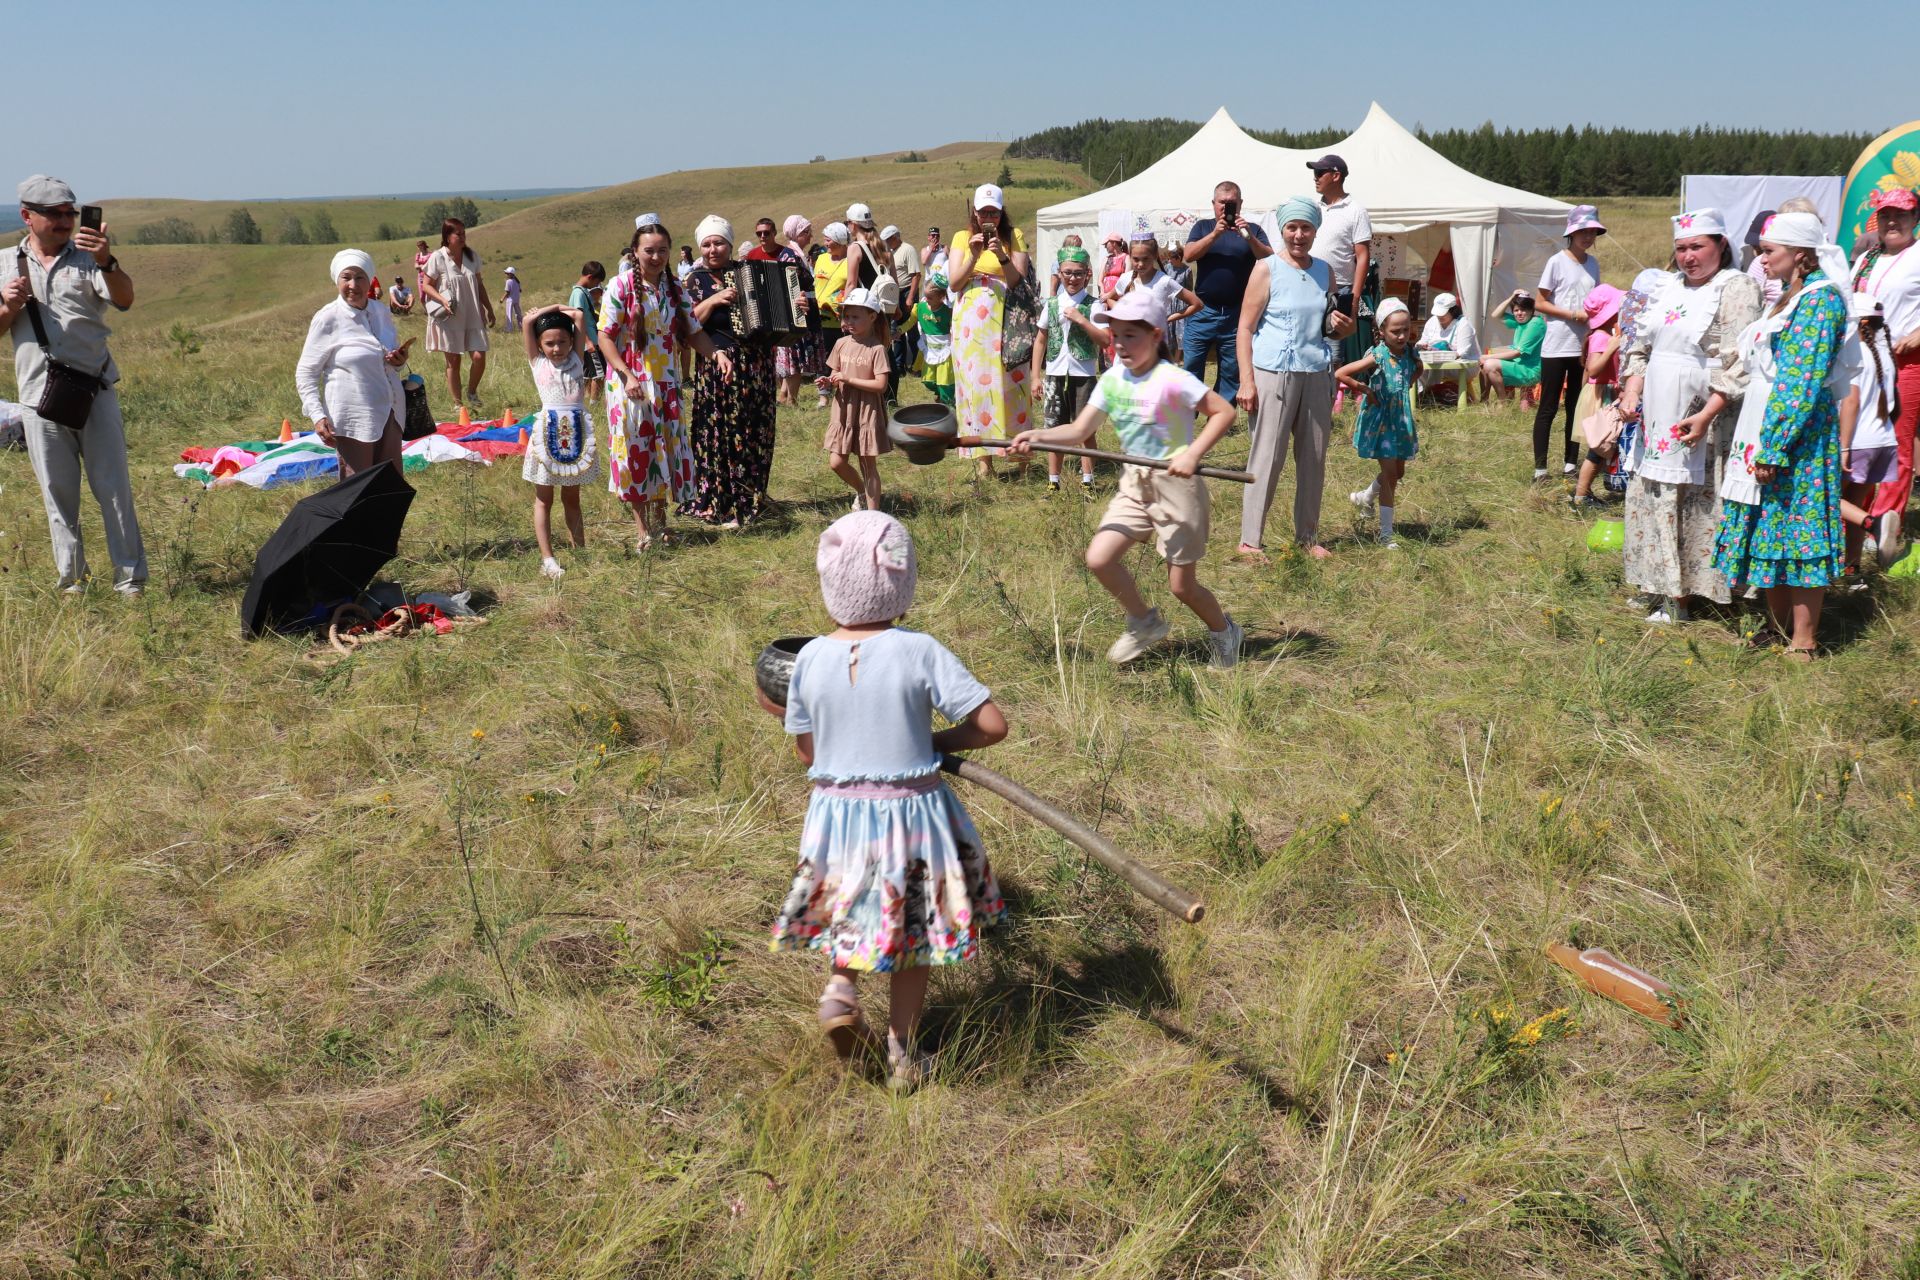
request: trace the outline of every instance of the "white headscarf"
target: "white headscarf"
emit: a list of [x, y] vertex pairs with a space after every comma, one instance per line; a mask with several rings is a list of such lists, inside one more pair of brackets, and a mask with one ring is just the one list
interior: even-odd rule
[[718, 215], [710, 214], [703, 218], [696, 227], [694, 235], [695, 246], [702, 244], [709, 236], [718, 235], [725, 239], [730, 247], [734, 242], [734, 231], [729, 221]]
[[831, 242], [844, 246], [850, 243], [850, 233], [846, 224], [837, 221], [829, 224], [824, 230], [824, 237]]
[[1826, 230], [1818, 217], [1809, 213], [1795, 211], [1777, 214], [1766, 222], [1760, 233], [1760, 241], [1784, 247], [1809, 248], [1814, 250], [1820, 267], [1844, 296], [1850, 298], [1852, 291], [1848, 260], [1840, 247], [1828, 240]]
[[359, 267], [371, 282], [374, 274], [374, 261], [368, 253], [359, 249], [347, 248], [339, 251], [333, 256], [330, 266], [330, 280], [337, 284], [343, 271], [350, 267]]
[[1409, 308], [1403, 299], [1391, 296], [1381, 301], [1376, 309], [1374, 319], [1376, 328], [1383, 327], [1386, 321], [1395, 314], [1408, 312]]

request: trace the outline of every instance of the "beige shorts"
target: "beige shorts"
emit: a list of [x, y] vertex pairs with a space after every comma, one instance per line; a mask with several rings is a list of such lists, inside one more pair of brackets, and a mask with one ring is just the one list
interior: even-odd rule
[[1160, 555], [1171, 565], [1197, 564], [1204, 556], [1210, 528], [1210, 500], [1205, 481], [1198, 476], [1174, 477], [1163, 471], [1133, 466], [1124, 466], [1116, 495], [1103, 515], [1099, 528], [1116, 530], [1137, 541], [1153, 540]]

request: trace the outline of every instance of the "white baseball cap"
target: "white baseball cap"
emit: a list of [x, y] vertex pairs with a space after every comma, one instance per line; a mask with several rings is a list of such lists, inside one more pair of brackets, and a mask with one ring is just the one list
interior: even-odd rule
[[1429, 313], [1434, 316], [1441, 316], [1450, 312], [1454, 306], [1459, 305], [1457, 297], [1451, 293], [1444, 292], [1434, 295]]
[[865, 288], [857, 287], [847, 292], [841, 303], [841, 310], [858, 307], [879, 313], [883, 310], [878, 300], [871, 291]]
[[992, 183], [985, 183], [977, 187], [973, 197], [973, 207], [976, 211], [988, 207], [1005, 210], [1005, 198], [1001, 187]]
[[864, 203], [856, 203], [849, 206], [844, 219], [850, 224], [856, 224], [866, 227], [871, 227], [874, 221], [870, 207]]
[[895, 225], [890, 224], [880, 230], [880, 237], [883, 241], [889, 239], [896, 237], [900, 234], [899, 228]]

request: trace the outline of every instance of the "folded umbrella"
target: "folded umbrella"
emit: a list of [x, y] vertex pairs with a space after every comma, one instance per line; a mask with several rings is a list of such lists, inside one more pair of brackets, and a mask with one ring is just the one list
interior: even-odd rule
[[299, 501], [276, 532], [261, 548], [241, 609], [243, 626], [249, 637], [306, 617], [318, 604], [357, 597], [397, 552], [400, 535], [414, 492], [395, 463], [384, 462]]

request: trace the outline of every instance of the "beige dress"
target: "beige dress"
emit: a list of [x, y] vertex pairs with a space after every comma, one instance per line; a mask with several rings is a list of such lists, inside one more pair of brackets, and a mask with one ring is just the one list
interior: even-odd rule
[[[1627, 493], [1622, 573], [1629, 585], [1650, 595], [1673, 598], [1696, 596], [1724, 604], [1732, 600], [1728, 584], [1711, 563], [1720, 516], [1719, 487], [1747, 379], [1738, 348], [1740, 334], [1760, 313], [1761, 297], [1758, 285], [1747, 276], [1735, 274], [1723, 284], [1715, 314], [1697, 343], [1706, 365], [1706, 390], [1685, 411], [1690, 415], [1715, 390], [1728, 400], [1698, 447], [1704, 456], [1704, 473], [1699, 483], [1678, 483], [1652, 479], [1636, 471]], [[1634, 343], [1626, 350], [1622, 378], [1648, 377], [1655, 329], [1663, 320], [1657, 297], [1642, 317]], [[1655, 389], [1649, 386], [1642, 394], [1643, 408]], [[1644, 450], [1645, 425], [1636, 453]], [[1651, 377], [1666, 376], [1660, 368], [1654, 368]]]
[[435, 318], [429, 311], [426, 340], [428, 351], [462, 354], [485, 353], [489, 348], [485, 319], [482, 315], [478, 277], [483, 261], [469, 248], [464, 264], [456, 264], [447, 248], [443, 246], [429, 256], [424, 276], [444, 296], [454, 302], [453, 315]]
[[[891, 452], [893, 445], [886, 433], [885, 392], [842, 388], [834, 393], [824, 447], [830, 452], [856, 456], [874, 456]], [[869, 380], [887, 375], [891, 367], [887, 347], [879, 343], [863, 344], [846, 335], [837, 342], [828, 358], [828, 368], [845, 376]]]

